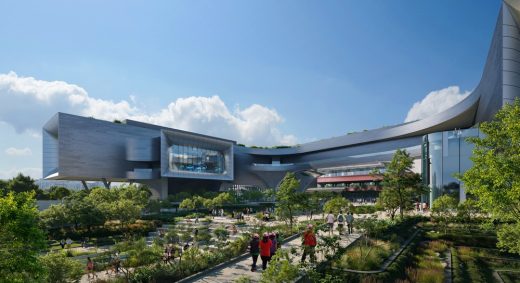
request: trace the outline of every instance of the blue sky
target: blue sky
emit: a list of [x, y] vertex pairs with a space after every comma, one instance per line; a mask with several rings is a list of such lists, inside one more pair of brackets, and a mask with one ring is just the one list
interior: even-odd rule
[[[284, 143], [300, 143], [403, 122], [414, 103], [420, 102], [430, 93], [451, 97], [442, 101], [458, 101], [476, 86], [480, 78], [501, 2], [497, 0], [463, 1], [358, 1], [1, 1], [2, 22], [0, 32], [0, 124], [0, 178], [9, 177], [19, 170], [37, 177], [41, 164], [41, 127], [53, 112], [60, 111], [106, 119], [127, 117], [230, 138], [246, 144], [273, 145]], [[415, 120], [439, 109], [417, 109]]]

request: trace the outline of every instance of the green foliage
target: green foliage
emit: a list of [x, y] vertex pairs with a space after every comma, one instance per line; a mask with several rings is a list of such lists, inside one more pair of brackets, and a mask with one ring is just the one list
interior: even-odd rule
[[35, 184], [35, 182], [30, 176], [26, 176], [21, 173], [20, 172], [17, 176], [9, 180], [8, 181], [6, 187], [7, 192], [12, 191], [16, 193], [25, 192], [37, 192], [39, 191], [39, 187]]
[[39, 262], [38, 258], [40, 251], [45, 248], [45, 238], [43, 233], [38, 226], [38, 212], [35, 206], [34, 193], [20, 193], [16, 194], [11, 192], [5, 196], [0, 198], [0, 282], [19, 282], [36, 281], [42, 278], [44, 271]]
[[[467, 188], [467, 192], [475, 196], [479, 204], [486, 212], [491, 213], [494, 218], [506, 222], [510, 221], [516, 225], [520, 220], [520, 106], [520, 99], [515, 99], [514, 103], [506, 105], [499, 111], [491, 122], [485, 122], [480, 125], [480, 130], [484, 134], [482, 138], [472, 138], [468, 140], [475, 145], [472, 158], [473, 167], [466, 171], [461, 178]], [[500, 241], [501, 247], [509, 248], [511, 252], [519, 253], [519, 237], [515, 241], [509, 242]], [[517, 230], [508, 228], [509, 223], [501, 227], [502, 231], [500, 239], [508, 239], [505, 234]]]
[[[413, 160], [407, 151], [405, 150], [398, 149], [395, 153], [391, 161], [387, 167], [386, 171], [383, 175], [383, 187], [388, 190], [386, 194], [388, 200], [393, 200], [389, 203], [393, 204], [395, 199], [398, 199], [401, 220], [404, 216], [404, 210], [411, 205], [411, 204], [417, 196], [424, 192], [424, 187], [419, 174], [412, 172]], [[393, 196], [387, 196], [393, 193]]]
[[206, 199], [200, 196], [197, 195], [193, 196], [194, 197], [184, 199], [179, 205], [179, 208], [183, 208], [191, 210], [197, 210], [203, 207], [206, 200]]
[[[217, 237], [218, 241], [223, 242], [224, 242], [228, 239], [229, 235], [229, 231], [223, 227], [217, 227], [213, 232], [216, 237]], [[220, 245], [219, 246], [220, 248]]]
[[350, 201], [341, 196], [335, 196], [337, 197], [331, 199], [324, 204], [323, 209], [325, 213], [331, 212], [335, 214], [337, 214], [341, 211], [345, 212], [349, 210], [352, 205]]
[[300, 184], [294, 173], [288, 172], [285, 176], [280, 185], [276, 194], [276, 211], [277, 215], [284, 219], [288, 219], [290, 223], [290, 228], [292, 231], [293, 225], [293, 218], [297, 208], [300, 202], [302, 197], [302, 193], [297, 192], [297, 188], [299, 188]]
[[340, 247], [340, 237], [337, 235], [333, 235], [331, 236], [323, 236], [319, 237], [319, 245], [321, 249], [324, 253], [326, 258], [330, 259], [334, 256], [336, 252]]
[[469, 223], [473, 222], [478, 214], [481, 213], [481, 209], [478, 206], [478, 205], [477, 201], [471, 198], [469, 198], [464, 201], [458, 204], [457, 209], [457, 220], [463, 223]]
[[497, 232], [498, 242], [498, 247], [503, 248], [507, 250], [512, 253], [520, 254], [520, 223], [518, 222], [514, 224], [506, 224], [501, 227]]
[[64, 187], [58, 186], [51, 186], [48, 191], [49, 199], [54, 200], [58, 200], [68, 196], [71, 195], [72, 192], [68, 189]]
[[363, 238], [348, 248], [339, 261], [335, 262], [337, 267], [358, 270], [375, 270], [380, 269], [382, 264], [390, 255], [394, 250], [395, 246], [388, 242], [373, 240], [369, 240], [367, 245], [364, 243]]
[[[74, 224], [75, 228], [83, 226], [89, 229], [93, 226], [98, 225], [102, 225], [106, 219], [113, 216], [103, 209], [108, 206], [106, 202], [100, 199], [98, 200], [91, 200], [87, 192], [83, 191], [73, 193], [71, 196], [65, 198], [63, 201], [63, 205], [55, 208], [63, 208], [63, 214], [68, 222]], [[42, 213], [42, 218], [46, 215], [43, 211]], [[90, 193], [95, 192], [99, 189], [95, 189]]]
[[321, 212], [324, 204], [326, 202], [334, 197], [334, 193], [330, 192], [315, 191], [311, 193], [305, 193], [304, 197], [301, 197], [300, 202], [298, 208], [301, 210], [306, 212], [308, 216], [312, 219], [312, 215], [315, 213]]
[[221, 207], [227, 204], [234, 202], [234, 197], [229, 192], [225, 192], [219, 194], [211, 199], [204, 199], [203, 202], [203, 206], [208, 209], [211, 210], [215, 208]]
[[50, 230], [58, 228], [64, 228], [72, 224], [75, 230], [84, 228], [90, 231], [92, 227], [100, 226], [104, 224], [106, 220], [112, 220], [117, 221], [127, 226], [140, 217], [142, 211], [148, 204], [150, 194], [146, 188], [141, 188], [134, 185], [130, 185], [110, 189], [98, 188], [74, 192], [63, 199], [63, 204], [54, 205], [45, 210], [40, 213], [40, 218], [44, 227]]
[[445, 234], [449, 223], [453, 220], [454, 216], [454, 212], [457, 207], [457, 200], [449, 195], [443, 195], [434, 200], [431, 211], [433, 219], [441, 225], [444, 228]]
[[59, 204], [57, 205], [52, 205], [48, 208], [40, 212], [40, 220], [43, 227], [50, 228], [59, 228], [63, 229], [68, 222], [69, 221], [68, 217], [65, 213], [66, 210], [64, 204]]
[[251, 277], [245, 275], [241, 275], [241, 276], [237, 278], [234, 282], [235, 283], [251, 283], [255, 281], [252, 281]]
[[43, 265], [47, 271], [47, 277], [45, 281], [51, 283], [65, 283], [79, 280], [82, 276], [84, 272], [83, 265], [77, 261], [69, 258], [65, 256], [61, 253], [50, 253], [46, 255], [41, 257], [41, 261]]
[[144, 265], [151, 264], [158, 261], [161, 257], [161, 251], [157, 248], [147, 246], [144, 238], [137, 240], [127, 241], [116, 244], [113, 248], [114, 251], [124, 252], [127, 256], [126, 259], [122, 261], [122, 266], [126, 268], [138, 267]]
[[388, 188], [383, 188], [383, 189], [379, 195], [377, 202], [379, 203], [377, 204], [386, 210], [386, 211], [390, 216], [392, 220], [394, 219], [395, 215], [400, 206], [400, 201], [399, 196], [395, 191], [395, 190]]
[[265, 283], [286, 283], [293, 282], [299, 275], [299, 269], [296, 265], [292, 264], [292, 262], [287, 251], [280, 248], [270, 261], [266, 270], [262, 273], [262, 277], [260, 282]]
[[174, 202], [181, 202], [183, 200], [192, 196], [192, 194], [188, 192], [179, 192], [179, 193], [171, 195], [168, 196], [168, 200]]

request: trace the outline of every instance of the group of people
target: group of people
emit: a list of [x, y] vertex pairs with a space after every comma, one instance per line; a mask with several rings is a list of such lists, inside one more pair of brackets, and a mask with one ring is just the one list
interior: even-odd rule
[[222, 209], [212, 209], [211, 214], [212, 212], [212, 216], [215, 216], [213, 217], [218, 216], [223, 217], [224, 215], [224, 209], [220, 208]]
[[[259, 234], [254, 233], [249, 245], [249, 249], [253, 262], [250, 270], [254, 273], [257, 269], [257, 262], [259, 255], [262, 261], [262, 269], [265, 270], [269, 262], [281, 246], [281, 241], [279, 233], [266, 233], [263, 234], [262, 239], [260, 239]], [[303, 235], [302, 239], [303, 253], [301, 258], [301, 262], [304, 263], [308, 255], [312, 263], [316, 262], [315, 249], [317, 242], [316, 234], [314, 232], [313, 225], [309, 224]]]
[[250, 253], [252, 257], [253, 263], [251, 269], [252, 273], [257, 270], [257, 264], [258, 256], [260, 256], [262, 261], [262, 269], [265, 270], [269, 261], [270, 261], [275, 254], [277, 249], [280, 248], [281, 244], [280, 236], [278, 233], [270, 232], [272, 233], [265, 232], [260, 240], [259, 234], [254, 234], [252, 239], [249, 244]]
[[167, 264], [171, 262], [174, 258], [175, 254], [175, 249], [173, 245], [171, 243], [167, 245], [164, 250], [162, 260], [163, 258], [163, 263]]
[[415, 204], [416, 212], [420, 212], [423, 213], [427, 212], [429, 207], [428, 208], [428, 203], [426, 202], [416, 202]]
[[352, 235], [353, 231], [353, 227], [354, 217], [352, 212], [348, 212], [345, 216], [342, 211], [341, 209], [339, 213], [337, 216], [332, 215], [332, 211], [329, 211], [329, 213], [326, 217], [326, 222], [328, 226], [329, 230], [329, 234], [332, 234], [334, 223], [337, 222], [338, 224], [338, 231], [340, 235], [344, 232], [343, 231], [345, 223], [347, 224], [347, 233]]
[[59, 243], [62, 249], [64, 249], [66, 245], [68, 249], [73, 242], [70, 238], [65, 239], [67, 240], [61, 239]]

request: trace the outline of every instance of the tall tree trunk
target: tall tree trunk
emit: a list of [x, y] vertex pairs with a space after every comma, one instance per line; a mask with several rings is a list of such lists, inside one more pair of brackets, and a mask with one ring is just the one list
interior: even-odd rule
[[404, 203], [402, 193], [400, 188], [398, 188], [399, 198], [400, 206], [399, 210], [400, 208], [400, 215], [401, 221], [404, 217], [404, 213], [403, 209], [404, 207]]

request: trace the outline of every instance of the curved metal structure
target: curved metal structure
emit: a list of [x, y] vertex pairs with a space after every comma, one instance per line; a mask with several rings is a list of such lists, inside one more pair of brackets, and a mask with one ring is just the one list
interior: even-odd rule
[[[424, 119], [403, 124], [316, 141], [289, 148], [258, 149], [238, 146], [236, 142], [129, 120], [119, 124], [60, 113], [54, 116], [43, 128], [43, 159], [44, 177], [48, 179], [135, 181], [149, 184], [158, 189], [158, 196], [164, 197], [170, 192], [190, 186], [216, 189], [234, 184], [268, 187], [276, 187], [287, 171], [296, 172], [304, 188], [315, 183], [315, 169], [388, 160], [397, 148], [406, 148], [416, 157], [420, 156], [422, 136], [430, 133], [456, 129], [468, 128], [491, 119], [502, 106], [520, 96], [520, 0], [507, 0], [501, 7], [482, 77], [479, 84], [471, 94], [458, 104], [440, 113]], [[222, 171], [209, 172], [207, 168], [217, 163], [201, 160], [209, 157], [200, 152], [216, 152], [212, 158], [219, 155]], [[194, 148], [185, 154], [166, 152], [173, 145]], [[172, 157], [186, 163], [182, 170], [172, 168]]]

